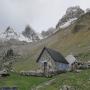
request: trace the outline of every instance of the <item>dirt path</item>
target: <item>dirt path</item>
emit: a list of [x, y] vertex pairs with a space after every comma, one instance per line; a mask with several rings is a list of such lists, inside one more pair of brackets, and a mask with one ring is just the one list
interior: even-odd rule
[[51, 80], [50, 80], [39, 85], [31, 89], [32, 90], [39, 90], [44, 87], [49, 85], [54, 82], [56, 78]]

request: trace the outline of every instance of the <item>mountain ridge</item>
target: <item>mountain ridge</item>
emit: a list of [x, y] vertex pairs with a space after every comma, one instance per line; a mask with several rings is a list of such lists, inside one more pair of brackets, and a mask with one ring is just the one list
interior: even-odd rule
[[[15, 31], [12, 27], [8, 26], [10, 27], [6, 27], [8, 28], [3, 32], [0, 34], [0, 38], [2, 42], [5, 41], [3, 42], [11, 40], [24, 41], [29, 42], [38, 41], [39, 40], [39, 37], [37, 33], [35, 33], [34, 30], [30, 31], [30, 32], [28, 35], [29, 37], [24, 36], [22, 33], [19, 33], [15, 32]], [[38, 38], [38, 39], [34, 40], [36, 39], [32, 39], [34, 38]], [[33, 34], [30, 34], [32, 33], [33, 31]], [[30, 37], [31, 37], [32, 38], [28, 38]], [[37, 36], [38, 37], [36, 37], [36, 36]]]

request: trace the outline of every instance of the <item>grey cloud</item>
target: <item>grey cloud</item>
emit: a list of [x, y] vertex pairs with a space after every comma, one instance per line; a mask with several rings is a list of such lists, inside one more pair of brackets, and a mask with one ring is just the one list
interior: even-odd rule
[[86, 9], [84, 8], [89, 8], [90, 2], [90, 0], [87, 0], [87, 3], [86, 0], [0, 0], [0, 29], [3, 30], [3, 28], [7, 27], [9, 25], [13, 26], [18, 31], [22, 31], [27, 23], [28, 24], [29, 24], [38, 32], [42, 30], [47, 30], [48, 28], [53, 26], [54, 27], [58, 21], [65, 12], [66, 9], [70, 6], [76, 5], [80, 5], [82, 7], [80, 8]]

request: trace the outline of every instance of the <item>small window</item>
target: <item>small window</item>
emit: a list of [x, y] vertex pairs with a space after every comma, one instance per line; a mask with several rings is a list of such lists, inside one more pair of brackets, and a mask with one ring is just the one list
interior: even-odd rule
[[44, 66], [47, 66], [47, 62], [44, 62]]

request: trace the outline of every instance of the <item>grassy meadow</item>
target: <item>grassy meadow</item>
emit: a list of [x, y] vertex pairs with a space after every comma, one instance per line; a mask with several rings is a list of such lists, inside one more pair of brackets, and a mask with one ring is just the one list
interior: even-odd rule
[[0, 87], [6, 87], [4, 86], [13, 87], [15, 86], [18, 87], [19, 90], [32, 90], [30, 89], [34, 88], [39, 85], [43, 85], [43, 83], [55, 78], [55, 82], [54, 80], [50, 85], [44, 86], [45, 87], [38, 89], [41, 90], [60, 90], [60, 87], [61, 89], [63, 85], [73, 86], [73, 87], [77, 89], [75, 90], [90, 90], [90, 69], [86, 69], [88, 70], [82, 70], [80, 73], [72, 72], [63, 73], [56, 76], [54, 76], [51, 78], [40, 77], [28, 76], [20, 76], [19, 74], [11, 73], [12, 74], [8, 77], [2, 78], [0, 78]]
[[63, 90], [61, 88], [64, 86], [62, 85], [66, 85], [71, 86], [75, 88], [75, 90], [90, 90], [90, 70], [82, 70], [84, 71], [79, 72], [81, 73], [69, 72], [55, 76], [56, 77], [53, 77], [57, 79], [50, 85], [44, 87], [39, 90], [61, 90], [59, 89]]
[[50, 78], [39, 77], [35, 77], [31, 76], [30, 77], [24, 76], [18, 75], [20, 74], [11, 73], [9, 77], [1, 78], [0, 79], [0, 87], [18, 87], [19, 90], [31, 90], [31, 88], [32, 88], [43, 82], [44, 82], [50, 79]]

